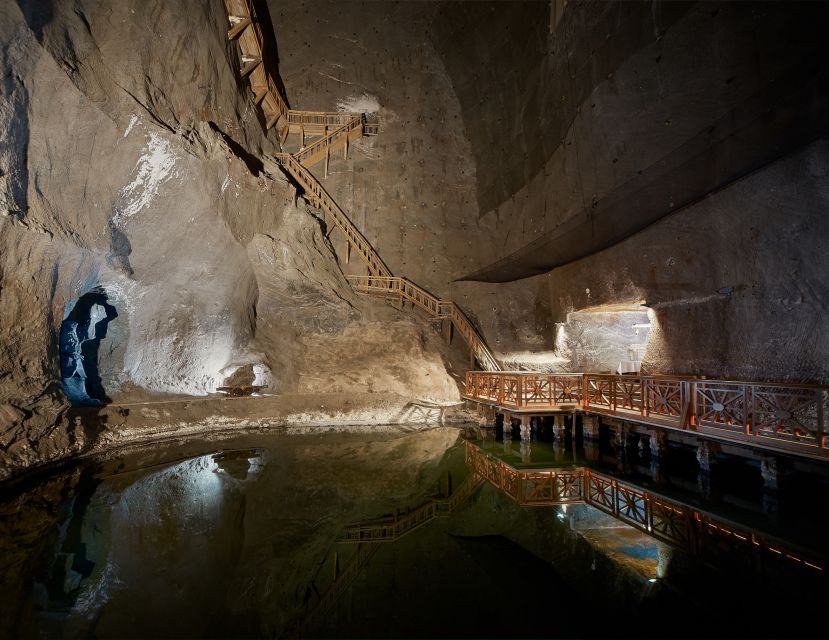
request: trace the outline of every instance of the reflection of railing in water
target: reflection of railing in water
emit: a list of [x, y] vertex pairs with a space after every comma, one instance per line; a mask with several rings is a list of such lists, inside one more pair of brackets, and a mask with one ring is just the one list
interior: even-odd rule
[[816, 573], [823, 571], [824, 562], [793, 551], [770, 537], [746, 529], [654, 493], [648, 492], [591, 469], [583, 468], [544, 470], [518, 470], [500, 460], [491, 457], [473, 443], [467, 441], [465, 445], [465, 460], [468, 468], [523, 506], [546, 506], [579, 503], [588, 504], [659, 540], [689, 552], [709, 558], [722, 554], [760, 556], [763, 561], [778, 561]]
[[755, 444], [768, 449], [796, 452], [819, 457], [829, 457], [829, 449], [826, 445], [825, 426], [828, 399], [826, 387], [777, 383], [724, 381], [664, 376], [628, 376], [624, 375], [467, 372], [464, 397], [517, 412], [581, 410], [592, 413], [616, 416], [652, 425], [695, 432], [738, 442]]
[[[395, 295], [427, 309], [434, 317], [447, 318], [468, 344], [471, 353], [486, 370], [500, 370], [500, 367], [481, 336], [467, 317], [454, 303], [439, 300], [418, 286], [403, 278], [394, 278], [378, 254], [348, 217], [307, 168], [324, 159], [326, 177], [330, 154], [341, 147], [346, 155], [351, 142], [364, 135], [376, 135], [379, 129], [378, 121], [369, 121], [365, 113], [302, 112], [290, 109], [263, 63], [263, 38], [260, 24], [250, 0], [224, 0], [230, 24], [229, 39], [238, 41], [243, 66], [240, 70], [240, 76], [248, 78], [257, 103], [265, 114], [266, 130], [277, 127], [282, 146], [291, 131], [299, 133], [303, 149], [292, 155], [287, 153], [276, 154], [273, 160], [293, 177], [304, 191], [308, 200], [330, 216], [347, 241], [346, 262], [353, 247], [365, 263], [369, 277], [380, 277], [395, 280], [399, 286]], [[347, 278], [357, 293], [374, 294], [378, 292], [365, 287], [358, 277]], [[305, 148], [305, 133], [322, 136]]]
[[336, 573], [334, 580], [321, 595], [319, 601], [303, 615], [292, 630], [297, 637], [315, 619], [334, 605], [343, 592], [355, 579], [380, 547], [381, 542], [393, 542], [406, 534], [436, 518], [448, 516], [470, 497], [484, 481], [473, 472], [449, 498], [431, 500], [403, 516], [352, 525], [344, 529], [335, 542], [342, 543], [358, 543], [357, 550], [343, 570]]
[[483, 481], [473, 473], [448, 499], [433, 499], [410, 511], [405, 514], [373, 521], [354, 524], [344, 528], [337, 540], [342, 543], [384, 542], [392, 542], [437, 517], [448, 516], [466, 500], [480, 485]]

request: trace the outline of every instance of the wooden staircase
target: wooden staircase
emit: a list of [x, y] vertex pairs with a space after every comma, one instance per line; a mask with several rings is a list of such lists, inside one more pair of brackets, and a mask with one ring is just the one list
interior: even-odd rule
[[[341, 149], [345, 159], [351, 144], [362, 136], [378, 134], [379, 126], [360, 113], [314, 112], [291, 110], [263, 63], [263, 40], [260, 25], [249, 0], [224, 0], [230, 24], [227, 38], [238, 41], [242, 63], [240, 75], [249, 79], [255, 102], [262, 108], [266, 123], [266, 131], [274, 127], [278, 130], [280, 146], [283, 150], [289, 135], [297, 134], [300, 150], [294, 153], [281, 152], [271, 157], [274, 163], [285, 170], [302, 189], [307, 200], [314, 206], [326, 213], [347, 240], [346, 262], [350, 261], [350, 254], [353, 249], [366, 265], [367, 276], [346, 276], [356, 293], [386, 298], [401, 304], [407, 301], [430, 314], [434, 319], [449, 320], [450, 334], [454, 329], [464, 338], [470, 349], [472, 369], [476, 358], [484, 371], [501, 371], [500, 365], [473, 324], [455, 303], [442, 300], [405, 278], [394, 276], [368, 241], [351, 221], [345, 212], [327, 192], [308, 168], [323, 161], [326, 178], [331, 155]], [[306, 146], [306, 136], [319, 138]]]

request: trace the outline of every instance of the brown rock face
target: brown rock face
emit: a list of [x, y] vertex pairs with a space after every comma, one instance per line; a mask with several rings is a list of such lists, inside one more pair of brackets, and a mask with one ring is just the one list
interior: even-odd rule
[[[146, 401], [211, 393], [242, 366], [271, 392], [350, 390], [400, 393], [400, 408], [413, 399], [454, 402], [459, 394], [426, 324], [372, 302], [355, 300], [343, 277], [319, 219], [301, 202], [284, 176], [266, 173], [260, 155], [273, 151], [250, 95], [239, 88], [237, 48], [226, 40], [226, 17], [222, 3], [70, 2], [4, 4], [0, 11], [0, 38], [5, 78], [0, 104], [0, 206], [0, 403], [3, 473], [96, 446], [95, 432], [63, 417], [69, 403], [60, 379], [70, 377], [81, 403]], [[388, 373], [389, 363], [411, 362], [404, 372]], [[301, 364], [309, 349], [318, 355], [312, 367]], [[360, 337], [355, 343], [336, 338], [343, 333]], [[359, 347], [379, 339], [378, 349]], [[385, 359], [371, 360], [380, 349]]]

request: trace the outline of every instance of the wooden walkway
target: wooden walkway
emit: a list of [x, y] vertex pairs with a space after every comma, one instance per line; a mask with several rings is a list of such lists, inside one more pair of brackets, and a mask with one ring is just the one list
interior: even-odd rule
[[548, 506], [584, 503], [598, 509], [654, 538], [715, 563], [718, 558], [743, 558], [766, 565], [773, 564], [782, 568], [822, 576], [826, 561], [787, 547], [787, 543], [679, 502], [629, 484], [590, 468], [519, 470], [496, 458], [492, 457], [468, 440], [465, 445], [465, 460], [468, 468], [522, 506]]
[[[350, 255], [353, 250], [366, 265], [366, 276], [346, 276], [355, 292], [397, 302], [402, 307], [404, 302], [427, 312], [433, 318], [448, 321], [450, 328], [461, 335], [469, 347], [471, 364], [476, 360], [485, 371], [500, 371], [501, 367], [475, 326], [455, 303], [442, 300], [405, 278], [395, 277], [365, 237], [310, 171], [310, 167], [323, 161], [326, 178], [331, 155], [341, 150], [345, 159], [351, 143], [363, 136], [378, 134], [378, 123], [369, 122], [365, 114], [296, 111], [290, 108], [264, 63], [262, 28], [249, 0], [224, 0], [230, 25], [227, 38], [238, 41], [241, 59], [240, 76], [248, 79], [255, 102], [262, 108], [266, 131], [276, 127], [282, 148], [290, 135], [297, 134], [301, 149], [295, 153], [278, 153], [273, 158], [274, 163], [286, 171], [302, 189], [307, 200], [330, 218], [347, 240], [346, 262], [350, 262]], [[308, 136], [318, 138], [306, 146]]]
[[526, 416], [575, 411], [610, 416], [656, 427], [693, 433], [719, 440], [751, 445], [767, 450], [820, 459], [829, 458], [826, 435], [826, 418], [829, 407], [828, 387], [779, 383], [726, 381], [670, 376], [631, 376], [627, 375], [468, 372], [466, 376], [464, 398], [502, 411]]

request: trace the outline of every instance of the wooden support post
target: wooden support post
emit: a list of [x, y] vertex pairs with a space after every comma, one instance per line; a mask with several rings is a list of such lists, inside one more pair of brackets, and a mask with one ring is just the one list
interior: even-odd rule
[[345, 253], [346, 258], [345, 260], [347, 265], [350, 261], [351, 249], [351, 243], [346, 236], [346, 248]]
[[324, 178], [328, 178], [329, 161], [330, 155], [330, 146], [326, 145], [325, 155], [324, 174]]
[[554, 414], [554, 423], [553, 430], [555, 441], [563, 444], [565, 437], [565, 432], [564, 415], [560, 413]]
[[349, 142], [349, 138], [348, 134], [346, 134], [344, 146], [344, 152], [343, 159], [347, 161], [348, 154]]
[[300, 148], [304, 148], [305, 146], [305, 132], [304, 125], [300, 123]]

